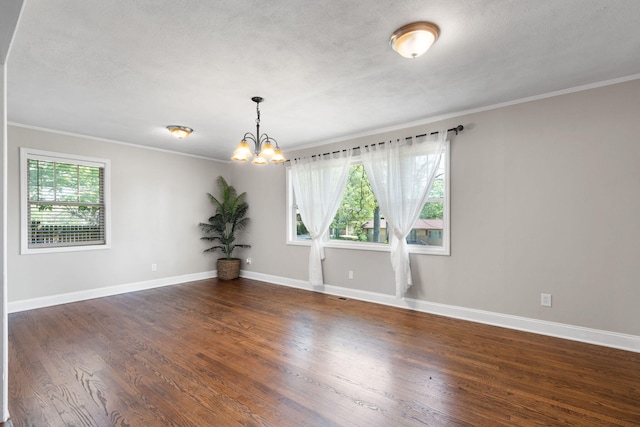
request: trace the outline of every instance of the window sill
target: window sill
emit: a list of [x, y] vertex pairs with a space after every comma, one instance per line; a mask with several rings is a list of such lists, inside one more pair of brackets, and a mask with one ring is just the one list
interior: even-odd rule
[[21, 249], [21, 255], [43, 254], [46, 253], [54, 253], [71, 252], [82, 251], [101, 250], [110, 249], [110, 244], [102, 244], [100, 245], [85, 245], [73, 246], [51, 247], [33, 248]]
[[[327, 241], [324, 246], [325, 248], [329, 248], [366, 251], [390, 252], [390, 246], [386, 244], [374, 243], [355, 243], [347, 242]], [[409, 245], [409, 253], [412, 254], [429, 255], [446, 256], [450, 256], [450, 251], [445, 246], [429, 246]], [[311, 240], [289, 240], [286, 245], [297, 246], [311, 246]]]

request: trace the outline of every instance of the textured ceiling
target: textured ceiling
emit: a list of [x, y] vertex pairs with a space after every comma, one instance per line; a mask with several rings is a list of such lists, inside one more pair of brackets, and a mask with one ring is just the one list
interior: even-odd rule
[[[165, 0], [27, 0], [8, 60], [8, 120], [13, 123], [41, 127], [227, 160], [243, 133], [255, 130], [255, 106], [250, 97], [262, 95], [262, 129], [277, 139], [285, 153], [293, 148], [437, 116], [640, 73], [640, 0], [423, 0], [313, 1], [293, 0], [255, 1]], [[415, 60], [404, 59], [390, 49], [387, 42], [394, 29], [419, 19], [432, 21], [441, 28], [441, 37], [427, 54]], [[176, 140], [164, 128], [174, 123], [196, 129], [188, 139]]]

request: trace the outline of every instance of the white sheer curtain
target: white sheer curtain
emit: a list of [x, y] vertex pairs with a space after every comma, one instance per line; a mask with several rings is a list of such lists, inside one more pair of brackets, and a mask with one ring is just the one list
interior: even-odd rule
[[348, 176], [352, 154], [352, 150], [347, 150], [337, 156], [333, 155], [318, 156], [310, 158], [293, 159], [291, 168], [294, 193], [301, 218], [312, 239], [312, 243], [309, 258], [309, 280], [312, 285], [323, 285], [322, 264], [324, 257], [324, 237], [336, 213], [344, 193]]
[[396, 296], [401, 299], [412, 284], [407, 237], [419, 216], [428, 196], [445, 147], [447, 131], [443, 130], [436, 134], [414, 139], [410, 143], [403, 139], [398, 142], [392, 142], [366, 147], [361, 153], [364, 167], [381, 212], [386, 220], [391, 252], [391, 262], [395, 274]]

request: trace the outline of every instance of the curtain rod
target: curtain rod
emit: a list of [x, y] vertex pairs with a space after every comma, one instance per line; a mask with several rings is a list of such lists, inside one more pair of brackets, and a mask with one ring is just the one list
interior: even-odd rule
[[[464, 125], [459, 125], [449, 129], [447, 129], [447, 133], [450, 132], [455, 132], [456, 135], [464, 129]], [[334, 151], [332, 152], [324, 153], [317, 155], [312, 155], [311, 158], [315, 158], [315, 157], [327, 155], [334, 154], [347, 151], [345, 148], [341, 150]], [[426, 134], [428, 133], [414, 136], [417, 138], [423, 137], [429, 135], [434, 135], [440, 133], [437, 131]], [[353, 150], [360, 149], [362, 147], [358, 146], [351, 149]], [[384, 142], [380, 142], [376, 144], [379, 145], [386, 143]], [[404, 140], [413, 138], [411, 137], [407, 137]], [[292, 160], [288, 160], [285, 162], [289, 162]], [[366, 148], [370, 145], [365, 145]], [[371, 145], [376, 145], [375, 143]], [[293, 159], [297, 160], [298, 158]]]

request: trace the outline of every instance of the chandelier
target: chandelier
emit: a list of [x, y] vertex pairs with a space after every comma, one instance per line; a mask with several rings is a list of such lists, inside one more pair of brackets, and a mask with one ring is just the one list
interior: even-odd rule
[[235, 150], [231, 159], [235, 161], [246, 162], [251, 155], [251, 148], [247, 140], [252, 141], [255, 147], [254, 148], [252, 164], [262, 165], [267, 164], [269, 160], [274, 163], [281, 163], [286, 161], [275, 139], [269, 137], [266, 133], [260, 135], [260, 115], [259, 104], [264, 101], [262, 97], [253, 97], [252, 99], [256, 104], [256, 111], [257, 115], [256, 124], [256, 131], [255, 135], [249, 132], [245, 134]]

